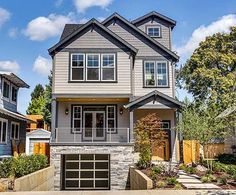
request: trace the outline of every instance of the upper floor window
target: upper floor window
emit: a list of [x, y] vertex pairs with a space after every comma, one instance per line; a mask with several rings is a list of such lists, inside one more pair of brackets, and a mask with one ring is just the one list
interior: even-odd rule
[[72, 81], [115, 81], [115, 54], [72, 54], [71, 57], [71, 74], [70, 76]]
[[11, 124], [11, 139], [18, 140], [19, 140], [19, 132], [20, 128], [18, 127], [20, 127], [19, 123], [13, 122]]
[[18, 89], [14, 86], [12, 86], [11, 100], [14, 102], [17, 102], [17, 93]]
[[6, 143], [7, 141], [7, 123], [8, 125], [7, 120], [3, 119], [2, 119], [0, 117], [0, 143]]
[[3, 97], [8, 98], [9, 98], [10, 94], [10, 83], [5, 80], [3, 82]]
[[168, 86], [168, 73], [167, 62], [165, 61], [145, 61], [144, 64], [144, 72], [145, 86], [150, 87], [164, 87]]
[[160, 26], [148, 26], [147, 29], [147, 34], [151, 37], [160, 37], [161, 35], [161, 30]]

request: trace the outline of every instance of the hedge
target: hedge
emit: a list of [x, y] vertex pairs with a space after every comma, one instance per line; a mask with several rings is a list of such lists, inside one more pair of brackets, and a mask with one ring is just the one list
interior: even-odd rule
[[18, 178], [36, 171], [44, 168], [48, 166], [48, 160], [46, 156], [44, 155], [32, 155], [28, 156], [24, 155], [19, 155], [21, 156], [4, 159], [0, 164], [0, 178], [4, 178], [13, 177]]

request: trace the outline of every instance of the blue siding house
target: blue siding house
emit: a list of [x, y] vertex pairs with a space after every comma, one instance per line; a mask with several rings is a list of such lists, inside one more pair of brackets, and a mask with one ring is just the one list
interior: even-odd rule
[[12, 142], [14, 141], [17, 145], [21, 144], [25, 144], [26, 132], [26, 128], [28, 119], [23, 115], [17, 111], [18, 94], [19, 88], [29, 88], [29, 85], [27, 84], [21, 79], [13, 73], [9, 72], [4, 72], [0, 71], [0, 157], [7, 155], [13, 155], [12, 148]]

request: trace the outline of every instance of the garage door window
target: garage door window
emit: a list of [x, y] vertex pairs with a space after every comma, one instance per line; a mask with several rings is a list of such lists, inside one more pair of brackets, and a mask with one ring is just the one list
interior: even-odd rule
[[68, 155], [64, 155], [64, 167], [65, 171], [64, 178], [64, 189], [66, 190], [81, 189], [109, 189], [109, 155], [107, 154], [66, 154]]

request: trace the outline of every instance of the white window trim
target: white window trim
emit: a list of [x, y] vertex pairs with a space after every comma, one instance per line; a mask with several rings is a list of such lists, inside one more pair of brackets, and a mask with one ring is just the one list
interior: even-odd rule
[[[72, 132], [75, 133], [82, 133], [82, 106], [73, 106], [72, 109]], [[80, 108], [80, 118], [74, 118], [74, 109], [76, 108]], [[74, 126], [74, 120], [80, 120], [80, 130], [78, 131], [74, 130], [76, 129]]]
[[[85, 62], [86, 62], [85, 58], [85, 54], [83, 53], [71, 53], [70, 66], [70, 81], [85, 81], [85, 73], [86, 67]], [[77, 80], [79, 79], [76, 80], [72, 79], [72, 69], [74, 68], [78, 68], [82, 69], [82, 67], [73, 67], [72, 65], [73, 59], [73, 55], [83, 55], [83, 70], [84, 68], [83, 75], [83, 80]]]
[[[152, 25], [154, 26], [147, 26], [146, 30], [147, 28], [147, 32], [146, 33], [151, 37], [152, 37], [156, 38], [154, 37], [159, 38], [161, 37], [161, 26], [157, 25]], [[159, 30], [159, 36], [154, 36], [153, 34], [153, 36], [148, 34], [150, 28], [158, 28]]]
[[[113, 53], [104, 53], [102, 54], [101, 55], [101, 81], [116, 81], [116, 73], [115, 75], [116, 71], [116, 55]], [[113, 67], [114, 71], [113, 69], [114, 73], [114, 79], [112, 80], [104, 80], [103, 77], [103, 69], [109, 68], [108, 69], [112, 67], [104, 67], [103, 64], [103, 56], [105, 55], [113, 55], [114, 57], [114, 66]]]
[[[154, 61], [145, 61], [144, 64], [144, 80], [145, 86], [150, 87], [156, 87], [157, 85], [156, 70], [156, 62]], [[155, 84], [153, 85], [147, 85], [146, 82], [146, 63], [154, 63], [154, 76]]]
[[[168, 87], [169, 83], [169, 76], [168, 69], [169, 71], [168, 66], [168, 62], [164, 60], [160, 61], [156, 61], [156, 86], [159, 87]], [[157, 64], [159, 63], [165, 63], [166, 69], [166, 85], [158, 85], [158, 80], [157, 75], [158, 77], [158, 69]]]
[[[19, 140], [20, 132], [20, 123], [16, 122], [11, 122], [11, 134], [10, 135], [12, 140]], [[12, 131], [13, 131], [12, 127], [13, 123], [16, 127], [17, 124], [18, 128], [18, 132], [17, 139], [15, 133], [14, 131], [14, 137], [12, 137]], [[14, 130], [15, 132], [15, 129]]]
[[[8, 120], [1, 118], [0, 119], [0, 120], [2, 123], [1, 129], [2, 128], [0, 133], [1, 133], [0, 139], [1, 137], [0, 142], [0, 144], [7, 144], [8, 132]], [[6, 122], [6, 131], [5, 142], [2, 142], [3, 127], [3, 122]]]
[[[11, 86], [10, 82], [5, 79], [3, 79], [2, 82], [2, 95], [3, 99], [9, 102], [10, 102], [11, 94]], [[8, 83], [9, 87], [9, 98], [5, 97], [4, 97], [3, 93], [4, 95], [4, 82]]]
[[[98, 82], [102, 79], [100, 77], [101, 69], [101, 64], [100, 57], [100, 53], [86, 53], [86, 81], [90, 81], [88, 82], [93, 81], [91, 82], [95, 81]], [[98, 55], [98, 64], [99, 62], [98, 67], [88, 67], [92, 69], [92, 68], [97, 69], [98, 68], [99, 69], [98, 73], [99, 75], [98, 80], [88, 80], [87, 77], [87, 73], [88, 65], [87, 67], [88, 61], [88, 56], [91, 55]]]
[[[11, 90], [11, 91], [10, 95], [11, 93], [10, 98], [10, 102], [13, 104], [17, 105], [18, 97], [18, 87], [17, 87], [13, 84], [11, 84], [10, 88]], [[16, 90], [17, 95], [16, 93], [17, 98], [16, 96], [16, 101], [13, 101], [12, 98], [13, 91], [12, 88], [15, 88]]]
[[[161, 87], [159, 88], [164, 87], [168, 87], [169, 85], [169, 74], [168, 61], [163, 60], [159, 60], [155, 61], [147, 60], [149, 61], [144, 61], [144, 86], [147, 87], [155, 87], [153, 88], [158, 87], [156, 88]], [[149, 62], [154, 63], [154, 71], [155, 81], [155, 85], [146, 85], [146, 63], [151, 63]], [[165, 63], [166, 67], [166, 78], [167, 80], [166, 85], [158, 85], [158, 71], [157, 64], [160, 63]]]
[[[106, 122], [107, 132], [110, 133], [115, 133], [116, 131], [116, 127], [117, 129], [116, 124], [116, 114], [117, 110], [116, 112], [116, 106], [106, 106], [106, 113], [107, 117], [106, 118]], [[109, 118], [108, 115], [108, 111], [109, 107], [115, 108], [114, 109], [114, 118]], [[111, 131], [108, 127], [108, 121], [109, 119], [114, 120], [114, 129]]]

